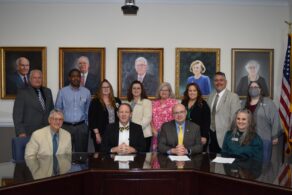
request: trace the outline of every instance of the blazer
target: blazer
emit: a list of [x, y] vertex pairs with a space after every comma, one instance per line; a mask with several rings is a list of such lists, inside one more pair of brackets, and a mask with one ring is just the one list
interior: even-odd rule
[[[227, 89], [226, 89], [217, 106], [215, 117], [216, 131], [216, 133], [218, 144], [222, 149], [222, 146], [225, 134], [230, 128], [231, 130], [231, 124], [235, 116], [236, 111], [240, 109], [241, 107], [239, 98], [237, 94], [233, 93]], [[207, 101], [212, 113], [212, 109], [211, 105], [213, 100], [216, 96], [216, 92], [214, 91], [213, 91], [208, 98]], [[212, 119], [212, 114], [211, 115], [211, 121]]]
[[[94, 134], [93, 129], [97, 128], [99, 129], [99, 133], [103, 136], [104, 133], [107, 125], [109, 124], [109, 117], [107, 108], [103, 106], [99, 99], [95, 98], [91, 101], [89, 108], [88, 115], [88, 127], [90, 131]], [[115, 121], [118, 121], [117, 113], [117, 109], [121, 103], [121, 101], [119, 98], [115, 98], [116, 103], [115, 114]]]
[[91, 73], [88, 73], [85, 84], [85, 87], [90, 91], [91, 95], [94, 95], [96, 92], [98, 88], [98, 83], [99, 83], [97, 78], [98, 78], [97, 76]]
[[[19, 72], [14, 72], [13, 74], [8, 76], [7, 79], [6, 85], [7, 85], [6, 89], [6, 93], [9, 95], [13, 94], [13, 95], [17, 94], [18, 89], [25, 88], [26, 88], [26, 87], [23, 80], [22, 79], [18, 73]], [[29, 75], [26, 75], [27, 79], [27, 83], [29, 83]]]
[[152, 103], [151, 101], [147, 99], [142, 99], [144, 100], [139, 100], [136, 104], [133, 109], [131, 121], [142, 126], [143, 132], [145, 138], [150, 137], [152, 136], [152, 132], [150, 122], [151, 124], [152, 116]]
[[[119, 140], [119, 122], [115, 122], [117, 123], [110, 124], [107, 126], [101, 145], [101, 151], [105, 153], [110, 153], [110, 150], [114, 147], [118, 146]], [[137, 152], [145, 152], [146, 150], [146, 146], [144, 137], [141, 125], [140, 125], [130, 122], [129, 129], [129, 145], [134, 148], [135, 148]]]
[[[158, 78], [153, 75], [149, 73], [146, 73], [142, 83], [146, 92], [147, 95], [150, 96], [155, 96], [156, 94], [156, 92], [159, 86], [159, 83]], [[125, 82], [125, 84], [123, 86], [123, 94], [127, 95], [127, 91], [131, 84], [134, 80], [137, 80], [137, 76], [138, 77], [136, 72], [132, 73], [131, 73], [126, 77]]]
[[[25, 162], [30, 170], [33, 177], [33, 179], [38, 179], [50, 177], [53, 175], [53, 171], [54, 163], [54, 156], [50, 155], [45, 155], [47, 156], [42, 156], [31, 158], [25, 159]], [[68, 173], [71, 167], [71, 154], [64, 154], [62, 155], [56, 155], [55, 157], [57, 161], [58, 165], [58, 174], [63, 174]]]
[[37, 95], [35, 91], [32, 87], [30, 87], [23, 89], [19, 89], [14, 103], [13, 112], [13, 120], [17, 137], [21, 133], [25, 133], [29, 136], [36, 130], [44, 127], [48, 125], [48, 118], [50, 112], [54, 107], [51, 89], [44, 87], [41, 88], [44, 96], [46, 109], [44, 111], [43, 109]]
[[[50, 127], [51, 126], [47, 126], [34, 132], [31, 137], [30, 140], [26, 146], [25, 153], [25, 158], [29, 158], [37, 156], [46, 155], [53, 155], [53, 150], [52, 137]], [[69, 155], [72, 151], [71, 141], [71, 137], [70, 133], [65, 130], [60, 128], [59, 133], [59, 140], [57, 152], [56, 154], [65, 154], [69, 153]]]
[[[204, 99], [202, 102], [202, 107], [200, 106], [199, 105], [197, 101], [195, 103], [192, 107], [190, 111], [190, 118], [189, 120], [195, 123], [200, 126], [201, 137], [204, 137], [208, 139], [209, 137], [210, 122], [211, 118], [210, 109], [206, 101]], [[188, 109], [188, 103], [184, 103], [183, 105]]]
[[[167, 153], [170, 149], [175, 148], [178, 144], [178, 138], [175, 120], [172, 120], [172, 121], [164, 123], [161, 128], [161, 131], [159, 137], [158, 148], [159, 152], [163, 153]], [[185, 129], [184, 133], [183, 142], [184, 147], [191, 151], [191, 154], [200, 153], [202, 152], [203, 148], [201, 142], [200, 127], [196, 124], [192, 122], [188, 121], [185, 121]]]

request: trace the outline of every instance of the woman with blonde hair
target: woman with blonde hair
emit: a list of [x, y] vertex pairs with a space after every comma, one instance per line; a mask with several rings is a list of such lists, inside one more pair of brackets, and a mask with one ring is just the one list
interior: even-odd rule
[[196, 60], [192, 62], [190, 66], [190, 73], [191, 71], [194, 75], [189, 77], [187, 80], [187, 84], [191, 83], [195, 83], [198, 84], [200, 89], [201, 89], [202, 95], [209, 95], [211, 92], [211, 85], [210, 78], [207, 76], [202, 74], [206, 72], [206, 68], [202, 61], [198, 60]]

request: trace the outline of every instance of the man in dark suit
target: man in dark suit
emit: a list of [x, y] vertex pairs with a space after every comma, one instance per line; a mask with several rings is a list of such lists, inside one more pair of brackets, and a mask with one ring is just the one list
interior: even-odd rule
[[119, 120], [119, 122], [114, 123], [107, 126], [105, 133], [102, 139], [101, 146], [101, 151], [107, 153], [114, 153], [127, 154], [141, 152], [145, 152], [146, 148], [145, 141], [142, 129], [140, 125], [130, 122], [130, 119], [132, 114], [132, 110], [130, 105], [126, 103], [122, 103], [119, 108], [117, 113]]
[[7, 80], [6, 85], [7, 83], [6, 92], [9, 95], [15, 95], [19, 89], [23, 88], [28, 87], [29, 82], [28, 77], [30, 67], [30, 63], [28, 59], [24, 57], [21, 57], [16, 60], [17, 71], [12, 74], [7, 76]]
[[50, 111], [52, 110], [54, 106], [53, 102], [52, 93], [50, 89], [42, 86], [42, 72], [39, 70], [32, 70], [30, 76], [30, 86], [23, 89], [19, 89], [14, 103], [13, 112], [13, 118], [16, 134], [16, 136], [23, 137], [29, 136], [36, 130], [44, 127], [48, 125], [48, 120]]
[[203, 147], [201, 143], [200, 127], [196, 124], [190, 121], [186, 121], [186, 117], [187, 113], [185, 107], [181, 104], [176, 104], [173, 108], [173, 112], [174, 120], [167, 122], [162, 125], [160, 134], [159, 138], [159, 142], [158, 146], [159, 152], [163, 153], [179, 155], [189, 155], [202, 152]]
[[127, 91], [129, 87], [134, 80], [136, 80], [140, 81], [143, 85], [146, 92], [148, 96], [155, 96], [156, 94], [157, 89], [159, 85], [158, 76], [156, 77], [148, 72], [147, 73], [148, 67], [148, 63], [145, 57], [138, 57], [135, 61], [135, 72], [130, 73], [125, 79], [125, 83], [123, 87], [123, 94], [127, 95]]
[[84, 56], [80, 56], [77, 61], [78, 67], [81, 73], [81, 84], [89, 90], [91, 94], [92, 95], [96, 93], [98, 86], [98, 81], [97, 76], [91, 73], [89, 73], [89, 69], [90, 65], [88, 57]]

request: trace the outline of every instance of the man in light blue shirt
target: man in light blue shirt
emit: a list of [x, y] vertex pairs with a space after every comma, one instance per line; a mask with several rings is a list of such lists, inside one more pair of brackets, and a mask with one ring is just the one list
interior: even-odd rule
[[90, 91], [84, 87], [80, 85], [81, 81], [81, 72], [77, 69], [72, 69], [69, 73], [69, 77], [70, 83], [69, 85], [61, 89], [58, 94], [55, 107], [63, 111], [64, 115], [64, 122], [62, 128], [66, 129], [71, 133], [73, 150], [75, 152], [87, 152], [88, 142], [88, 129], [87, 125], [88, 117], [88, 111], [91, 99]]

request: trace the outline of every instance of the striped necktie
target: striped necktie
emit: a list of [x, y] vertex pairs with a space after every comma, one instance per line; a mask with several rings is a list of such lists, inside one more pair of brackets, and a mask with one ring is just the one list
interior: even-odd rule
[[37, 89], [38, 98], [43, 110], [45, 110], [45, 102], [41, 93], [40, 89]]

